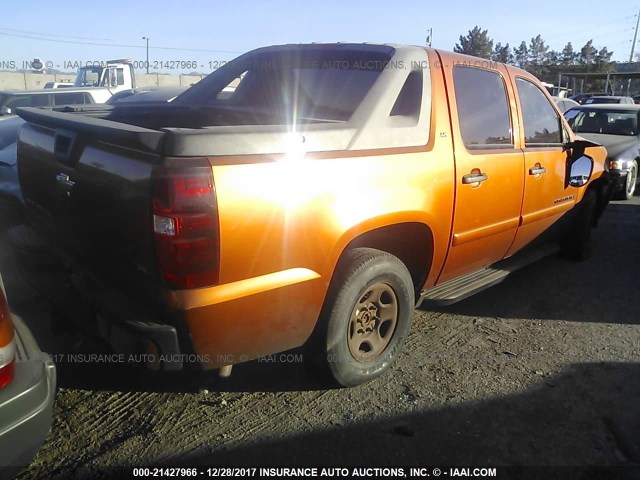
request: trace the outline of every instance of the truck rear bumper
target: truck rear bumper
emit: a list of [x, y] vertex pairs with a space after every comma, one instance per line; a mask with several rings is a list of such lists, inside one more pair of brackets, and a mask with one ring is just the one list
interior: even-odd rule
[[15, 253], [21, 273], [31, 285], [47, 298], [64, 317], [72, 320], [89, 335], [98, 337], [107, 343], [115, 352], [125, 354], [144, 354], [145, 364], [152, 369], [162, 369], [172, 371], [180, 370], [185, 366], [176, 328], [172, 325], [157, 323], [154, 315], [112, 289], [105, 288], [79, 271], [68, 267], [38, 236], [34, 229], [21, 225], [8, 230], [9, 242]]
[[18, 469], [29, 464], [37, 451], [44, 442], [52, 424], [52, 411], [54, 403], [56, 384], [56, 369], [51, 357], [45, 353], [41, 352], [34, 338], [20, 317], [13, 315], [13, 321], [16, 335], [17, 355], [14, 380], [0, 392], [0, 478], [4, 478], [5, 474], [17, 473]]

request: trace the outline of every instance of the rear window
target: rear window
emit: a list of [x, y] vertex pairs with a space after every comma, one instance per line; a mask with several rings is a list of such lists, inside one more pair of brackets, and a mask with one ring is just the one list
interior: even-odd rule
[[407, 78], [391, 111], [390, 116], [405, 116], [414, 118], [417, 122], [420, 112], [423, 85], [422, 78], [422, 72], [418, 71], [412, 71]]
[[116, 74], [117, 78], [117, 85], [124, 85], [125, 81], [124, 82], [124, 77], [123, 68], [117, 68]]
[[177, 103], [198, 106], [225, 106], [240, 109], [250, 109], [254, 112], [279, 115], [283, 121], [295, 119], [299, 122], [307, 120], [336, 121], [348, 121], [388, 63], [394, 50], [389, 47], [363, 48], [359, 50], [322, 48], [321, 47], [279, 52], [266, 52], [240, 57], [207, 77], [176, 99]]
[[460, 126], [463, 142], [468, 149], [484, 149], [513, 147], [511, 131], [511, 124], [505, 84], [501, 75], [496, 72], [476, 68], [456, 66], [453, 71], [456, 100]]
[[87, 103], [85, 99], [85, 96], [83, 92], [71, 92], [67, 93], [54, 94], [54, 98], [53, 96], [55, 105], [81, 104]]

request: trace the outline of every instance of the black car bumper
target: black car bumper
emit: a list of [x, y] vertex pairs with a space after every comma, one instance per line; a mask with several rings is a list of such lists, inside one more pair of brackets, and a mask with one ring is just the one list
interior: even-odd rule
[[148, 368], [175, 371], [183, 369], [184, 365], [183, 358], [184, 349], [180, 347], [177, 329], [172, 325], [157, 322], [153, 313], [130, 301], [121, 294], [100, 284], [74, 266], [67, 263], [46, 246], [34, 230], [24, 225], [19, 225], [9, 230], [8, 235], [9, 242], [17, 258], [17, 264], [22, 274], [32, 286], [51, 302], [56, 309], [66, 318], [71, 320], [91, 336], [98, 337], [107, 343], [116, 353], [128, 355], [135, 354], [146, 354], [144, 363]]

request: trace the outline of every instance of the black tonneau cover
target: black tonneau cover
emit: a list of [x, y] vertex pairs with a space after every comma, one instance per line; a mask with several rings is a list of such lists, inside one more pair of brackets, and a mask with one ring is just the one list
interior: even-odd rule
[[95, 137], [108, 142], [113, 142], [119, 145], [161, 154], [163, 141], [165, 133], [160, 131], [123, 123], [106, 120], [85, 115], [78, 116], [70, 113], [57, 112], [31, 107], [16, 108], [17, 114], [28, 122], [58, 130], [66, 130]]

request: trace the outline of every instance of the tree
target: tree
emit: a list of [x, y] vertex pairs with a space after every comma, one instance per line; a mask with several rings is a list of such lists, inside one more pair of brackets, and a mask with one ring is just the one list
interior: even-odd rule
[[560, 63], [563, 65], [574, 65], [578, 59], [578, 54], [574, 50], [571, 42], [568, 42], [562, 51], [560, 55]]
[[542, 37], [538, 34], [536, 37], [531, 39], [528, 49], [528, 61], [534, 65], [541, 65], [545, 64], [546, 59], [548, 50], [548, 46], [546, 46]]
[[491, 55], [490, 59], [498, 62], [505, 63], [513, 63], [513, 56], [510, 47], [508, 43], [503, 47], [499, 41], [495, 47]]
[[581, 49], [578, 61], [583, 65], [589, 65], [595, 63], [598, 52], [596, 48], [593, 45], [593, 41], [591, 38]]
[[523, 41], [518, 48], [514, 49], [514, 59], [516, 64], [521, 68], [525, 68], [528, 63], [528, 51], [527, 46], [525, 41]]
[[472, 30], [470, 30], [467, 36], [459, 36], [460, 44], [456, 44], [454, 48], [454, 52], [476, 56], [482, 58], [490, 59], [493, 47], [493, 40], [489, 38], [487, 30], [482, 30], [476, 25]]
[[543, 62], [547, 65], [552, 66], [560, 64], [560, 62], [561, 54], [554, 50], [549, 50], [546, 55], [545, 62]]
[[613, 53], [608, 51], [607, 47], [603, 47], [597, 54], [595, 60], [596, 64], [600, 67], [607, 67], [611, 60]]

